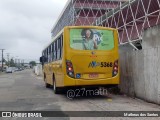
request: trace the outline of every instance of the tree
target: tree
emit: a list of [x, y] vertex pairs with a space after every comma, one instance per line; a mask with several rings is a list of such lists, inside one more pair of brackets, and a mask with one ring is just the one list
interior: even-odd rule
[[35, 61], [31, 61], [29, 62], [30, 66], [36, 66], [36, 62]]
[[15, 67], [15, 64], [13, 59], [10, 60], [10, 65], [11, 67]]
[[4, 59], [3, 57], [3, 62], [8, 62]]
[[8, 61], [5, 60], [7, 66], [14, 67], [16, 66], [14, 61], [15, 60], [11, 59]]
[[[4, 58], [3, 59], [3, 62], [7, 62]], [[2, 61], [2, 60], [0, 60], [1, 63]]]

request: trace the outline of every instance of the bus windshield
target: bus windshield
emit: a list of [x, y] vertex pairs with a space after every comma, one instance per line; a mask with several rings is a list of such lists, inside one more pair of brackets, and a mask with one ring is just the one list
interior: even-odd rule
[[84, 28], [86, 29], [70, 29], [70, 46], [72, 49], [81, 50], [112, 50], [114, 47], [114, 37], [113, 33], [114, 34], [112, 30], [104, 30], [94, 29], [90, 29]]

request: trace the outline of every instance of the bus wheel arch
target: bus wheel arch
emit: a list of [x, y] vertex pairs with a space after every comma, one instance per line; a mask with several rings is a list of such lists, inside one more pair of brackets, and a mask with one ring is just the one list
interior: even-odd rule
[[44, 78], [43, 78], [45, 82], [46, 76], [45, 72], [44, 74]]
[[54, 84], [55, 78], [55, 74], [53, 73], [52, 78]]
[[45, 86], [46, 88], [50, 88], [50, 84], [48, 84], [46, 78], [46, 74], [44, 72], [44, 78]]

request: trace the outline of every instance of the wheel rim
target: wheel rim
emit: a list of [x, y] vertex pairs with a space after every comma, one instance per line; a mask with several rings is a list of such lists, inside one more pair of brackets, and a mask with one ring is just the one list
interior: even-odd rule
[[54, 82], [53, 89], [55, 92], [56, 88], [55, 81]]

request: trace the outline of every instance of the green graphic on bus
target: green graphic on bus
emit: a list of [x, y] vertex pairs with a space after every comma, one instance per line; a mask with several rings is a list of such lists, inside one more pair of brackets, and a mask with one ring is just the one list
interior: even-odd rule
[[70, 47], [74, 49], [81, 50], [110, 50], [114, 48], [114, 39], [113, 34], [114, 34], [112, 30], [107, 30], [91, 29], [70, 29]]

